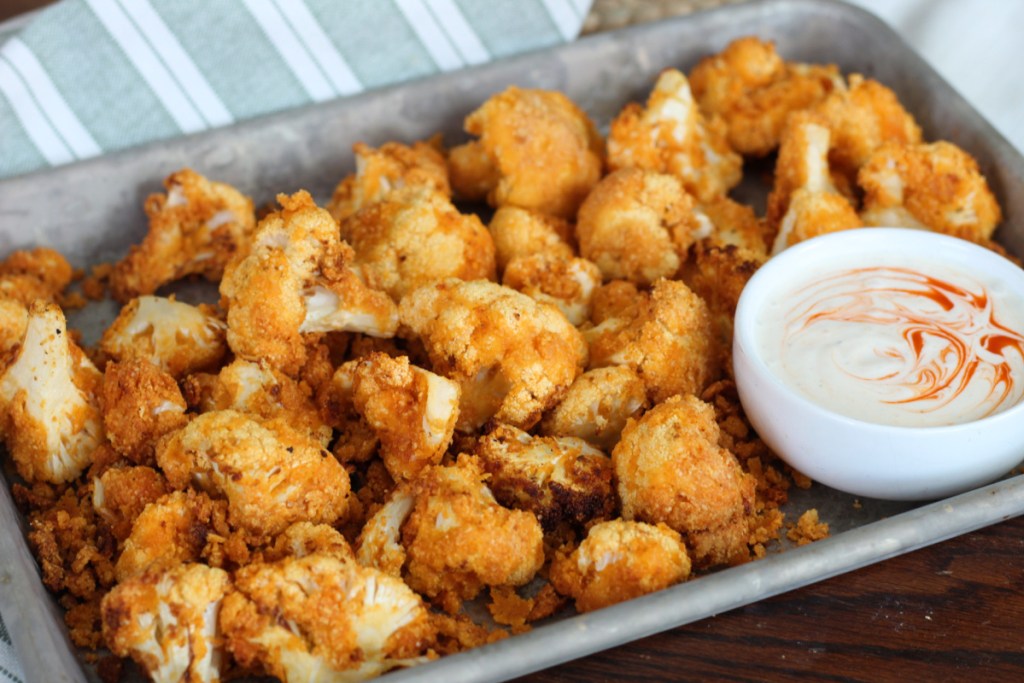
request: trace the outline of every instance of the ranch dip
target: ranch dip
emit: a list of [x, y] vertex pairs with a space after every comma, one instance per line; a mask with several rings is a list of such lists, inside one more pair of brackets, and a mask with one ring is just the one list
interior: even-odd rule
[[973, 275], [924, 258], [890, 254], [859, 258], [857, 263], [803, 272], [759, 313], [757, 335], [763, 358], [773, 374], [817, 404], [844, 415], [867, 422], [910, 427], [940, 426], [974, 421], [1009, 408], [1024, 398], [1024, 292], [1014, 292], [1005, 282], [983, 273]]

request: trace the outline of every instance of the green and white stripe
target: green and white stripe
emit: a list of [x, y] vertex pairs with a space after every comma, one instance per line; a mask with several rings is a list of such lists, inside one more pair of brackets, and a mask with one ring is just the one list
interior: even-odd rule
[[26, 26], [0, 33], [0, 177], [63, 164], [150, 141], [227, 125], [242, 119], [348, 95], [395, 82], [456, 69], [573, 39], [581, 28], [591, 0], [203, 0], [64, 0], [36, 14]]

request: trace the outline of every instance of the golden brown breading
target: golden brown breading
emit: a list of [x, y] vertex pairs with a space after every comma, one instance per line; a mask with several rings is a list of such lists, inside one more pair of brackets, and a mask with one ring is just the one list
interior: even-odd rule
[[451, 276], [465, 280], [496, 279], [494, 243], [488, 230], [475, 214], [462, 214], [452, 204], [447, 196], [430, 187], [413, 186], [392, 191], [386, 197], [358, 211], [342, 224], [342, 237], [351, 244], [363, 276], [372, 287], [385, 290], [395, 301], [417, 288]]
[[584, 198], [601, 176], [603, 143], [592, 121], [571, 100], [559, 92], [512, 87], [490, 98], [465, 120], [465, 131], [480, 138], [470, 150], [463, 152], [461, 146], [453, 149], [449, 159], [453, 186], [457, 194], [469, 197], [477, 196], [488, 180], [497, 179], [496, 185], [486, 187], [488, 203], [495, 207], [512, 205], [563, 218], [571, 218]]
[[331, 524], [343, 516], [346, 510], [349, 491], [349, 477], [336, 459], [304, 431], [292, 428], [280, 418], [261, 423], [238, 411], [225, 410], [205, 413], [194, 418], [187, 426], [163, 439], [158, 446], [156, 457], [170, 484], [179, 490], [191, 485], [228, 500], [230, 523], [254, 539], [276, 536], [297, 520]]
[[628, 418], [637, 416], [649, 406], [644, 383], [631, 368], [622, 366], [609, 366], [586, 371], [573, 382], [562, 401], [545, 417], [540, 426], [540, 433], [551, 436], [567, 436], [580, 438], [609, 453], [617, 442]]
[[735, 201], [727, 197], [720, 197], [708, 202], [701, 202], [695, 209], [699, 219], [706, 218], [711, 226], [711, 233], [697, 243], [712, 246], [734, 245], [766, 257], [768, 248], [765, 235], [766, 227], [763, 220], [757, 217], [752, 207]]
[[719, 430], [712, 407], [691, 395], [679, 395], [655, 406], [638, 420], [630, 420], [612, 454], [623, 519], [666, 524], [684, 536], [695, 566], [705, 567], [747, 560], [748, 518], [754, 510], [755, 480], [742, 470], [734, 455], [719, 445]]
[[326, 208], [340, 224], [359, 210], [383, 199], [393, 191], [408, 187], [421, 187], [434, 189], [447, 197], [451, 196], [447, 165], [443, 152], [440, 133], [427, 141], [417, 141], [410, 146], [395, 142], [388, 142], [375, 149], [363, 143], [356, 143], [353, 147], [356, 169], [355, 173], [344, 178], [335, 188], [332, 198]]
[[456, 381], [461, 388], [458, 429], [471, 432], [491, 418], [525, 429], [537, 423], [544, 411], [557, 403], [586, 362], [586, 345], [579, 333], [556, 308], [539, 304], [519, 292], [487, 281], [466, 282], [448, 280], [422, 288], [403, 299], [399, 310], [402, 324], [423, 341], [435, 372]]
[[581, 255], [597, 264], [605, 279], [627, 279], [641, 285], [650, 284], [660, 277], [673, 277], [686, 257], [687, 250], [699, 235], [702, 226], [693, 213], [694, 202], [674, 176], [633, 168], [626, 168], [606, 176], [593, 190], [580, 208], [576, 230]]
[[185, 416], [186, 403], [174, 378], [146, 359], [134, 358], [121, 362], [109, 362], [106, 367], [100, 396], [106, 435], [115, 450], [137, 464], [153, 464], [156, 439], [185, 425], [189, 419]]
[[495, 211], [487, 227], [494, 239], [494, 249], [499, 271], [504, 271], [507, 264], [517, 257], [538, 254], [548, 254], [570, 258], [576, 255], [573, 249], [573, 226], [567, 220], [530, 211], [514, 206], [504, 206]]
[[190, 169], [183, 169], [165, 178], [166, 194], [155, 194], [147, 198], [144, 207], [149, 220], [149, 232], [140, 244], [132, 247], [128, 254], [115, 266], [110, 278], [110, 290], [115, 299], [122, 303], [139, 296], [153, 293], [162, 285], [195, 273], [213, 281], [220, 278], [228, 261], [251, 237], [255, 224], [252, 200], [227, 184], [210, 181]]
[[949, 142], [913, 145], [887, 144], [877, 150], [859, 172], [858, 183], [865, 191], [862, 218], [867, 225], [881, 225], [893, 227], [922, 227], [980, 243], [988, 241], [1002, 218], [1000, 207], [974, 159], [962, 149]]
[[728, 126], [728, 140], [732, 148], [746, 156], [764, 156], [778, 146], [782, 130], [790, 113], [808, 108], [821, 101], [830, 93], [845, 87], [836, 65], [814, 65], [784, 62], [775, 49], [774, 43], [753, 37], [745, 37], [733, 41], [720, 53], [702, 59], [690, 74], [690, 85], [703, 113], [708, 117], [720, 116]]
[[294, 523], [278, 536], [263, 552], [262, 561], [273, 562], [289, 557], [301, 558], [314, 554], [333, 557], [341, 561], [354, 560], [354, 554], [348, 542], [340, 532], [327, 524], [315, 524], [303, 521]]
[[170, 492], [170, 488], [162, 474], [148, 466], [109, 467], [99, 476], [93, 478], [92, 504], [96, 512], [102, 519], [113, 536], [119, 543], [125, 541], [130, 535], [135, 521], [147, 506]]
[[704, 301], [680, 281], [658, 280], [650, 292], [639, 293], [634, 306], [627, 307], [620, 316], [606, 318], [596, 326], [583, 332], [590, 346], [590, 368], [619, 365], [631, 368], [644, 381], [649, 399], [656, 404], [675, 394], [699, 392], [719, 374], [720, 356], [710, 313]]
[[19, 302], [27, 308], [37, 299], [55, 301], [72, 280], [72, 268], [63, 256], [55, 250], [43, 247], [33, 249], [14, 251], [0, 264], [0, 299], [7, 299]]
[[560, 593], [573, 597], [578, 612], [588, 612], [663, 589], [687, 579], [690, 574], [691, 564], [686, 547], [678, 533], [664, 524], [653, 525], [640, 522], [617, 519], [600, 523], [591, 527], [585, 540], [570, 554], [558, 554], [552, 564], [550, 578], [552, 584]]
[[742, 174], [742, 159], [727, 143], [725, 125], [718, 117], [706, 119], [699, 110], [685, 76], [676, 69], [665, 69], [659, 76], [644, 108], [635, 103], [628, 104], [612, 122], [608, 143], [608, 165], [611, 170], [634, 167], [677, 176], [686, 191], [701, 201], [710, 201], [725, 194], [740, 181]]
[[503, 285], [527, 295], [539, 302], [556, 306], [574, 326], [579, 326], [589, 319], [591, 299], [594, 291], [601, 283], [602, 277], [600, 269], [592, 262], [582, 258], [566, 257], [549, 253], [539, 253], [527, 256], [517, 257], [508, 263], [502, 278]]

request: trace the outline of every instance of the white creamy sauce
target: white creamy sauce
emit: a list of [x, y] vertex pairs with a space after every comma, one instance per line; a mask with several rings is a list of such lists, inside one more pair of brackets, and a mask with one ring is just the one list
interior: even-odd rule
[[816, 403], [844, 415], [872, 423], [917, 427], [964, 423], [994, 414], [1019, 403], [1024, 395], [1024, 294], [986, 274], [971, 275], [949, 266], [902, 255], [863, 260], [878, 265], [834, 268], [801, 274], [786, 291], [763, 309], [758, 318], [758, 340], [765, 361], [775, 375]]

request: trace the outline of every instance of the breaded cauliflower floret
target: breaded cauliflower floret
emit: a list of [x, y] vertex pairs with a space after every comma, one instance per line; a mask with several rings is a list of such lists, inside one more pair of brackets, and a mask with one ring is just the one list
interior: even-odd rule
[[552, 584], [558, 592], [572, 597], [579, 612], [588, 612], [663, 589], [687, 579], [690, 574], [691, 564], [686, 547], [678, 533], [664, 524], [653, 525], [640, 522], [617, 519], [597, 524], [591, 527], [585, 540], [570, 554], [558, 554], [552, 564], [550, 578]]
[[597, 264], [605, 279], [627, 279], [642, 285], [650, 284], [661, 277], [673, 277], [685, 258], [689, 247], [697, 239], [704, 236], [701, 223], [695, 218], [693, 199], [683, 190], [677, 177], [628, 167], [606, 176], [586, 199], [580, 209], [576, 229], [581, 255]]
[[99, 516], [103, 519], [111, 533], [119, 543], [125, 541], [130, 535], [135, 521], [147, 506], [170, 492], [166, 479], [153, 468], [146, 466], [128, 466], [124, 467], [111, 467], [93, 479], [92, 505]]
[[611, 366], [589, 370], [578, 377], [570, 387], [564, 398], [541, 422], [541, 433], [551, 436], [563, 436], [580, 438], [608, 453], [618, 441], [622, 430], [628, 418], [635, 417], [649, 406], [645, 385], [631, 368], [620, 366]]
[[651, 409], [640, 419], [629, 422], [612, 454], [623, 519], [666, 524], [684, 536], [695, 566], [702, 567], [739, 562], [747, 558], [748, 517], [754, 508], [755, 479], [743, 471], [734, 455], [719, 445], [719, 429], [712, 406], [691, 395], [673, 397]]
[[292, 376], [299, 371], [306, 359], [304, 334], [337, 331], [355, 331], [382, 337], [392, 337], [397, 326], [397, 312], [394, 304], [385, 292], [369, 288], [353, 268], [354, 252], [339, 237], [337, 224], [325, 210], [318, 208], [306, 190], [290, 195], [277, 195], [282, 209], [269, 215], [260, 222], [248, 253], [228, 268], [220, 285], [222, 300], [227, 309], [228, 344], [236, 355], [251, 361], [264, 360]]
[[708, 202], [701, 203], [694, 209], [699, 221], [706, 220], [711, 226], [709, 235], [697, 243], [712, 246], [722, 246], [733, 245], [766, 257], [768, 248], [765, 237], [765, 222], [758, 218], [751, 206], [737, 202], [727, 197], [720, 197]]
[[502, 280], [503, 285], [527, 295], [536, 301], [556, 306], [574, 326], [579, 326], [589, 319], [591, 299], [594, 291], [602, 282], [602, 273], [595, 263], [582, 258], [570, 258], [544, 253], [540, 253], [529, 256], [519, 257], [509, 262], [504, 272]]
[[771, 252], [775, 255], [792, 245], [818, 235], [860, 227], [861, 221], [855, 209], [839, 191], [833, 181], [828, 159], [831, 135], [829, 129], [819, 117], [807, 112], [797, 112], [791, 117], [784, 131], [776, 165], [775, 183], [768, 200], [767, 220], [770, 228], [775, 230]]
[[583, 333], [590, 346], [590, 368], [618, 365], [632, 369], [644, 382], [650, 400], [656, 404], [678, 393], [699, 393], [716, 377], [720, 369], [720, 356], [709, 311], [704, 301], [680, 281], [658, 280], [650, 292], [638, 293], [636, 303], [618, 316], [608, 318]]
[[135, 358], [120, 362], [109, 361], [105, 369], [101, 395], [105, 432], [111, 444], [116, 451], [137, 464], [153, 464], [156, 441], [160, 437], [185, 425], [189, 419], [185, 416], [186, 403], [174, 378], [146, 359]]
[[64, 314], [56, 304], [38, 300], [29, 309], [24, 335], [0, 378], [0, 414], [6, 446], [20, 475], [30, 482], [64, 483], [77, 478], [92, 461], [93, 452], [105, 438], [98, 397], [102, 375], [68, 334]]
[[402, 542], [401, 529], [412, 510], [416, 498], [411, 488], [407, 486], [395, 490], [386, 501], [365, 524], [357, 540], [356, 557], [359, 563], [365, 566], [374, 567], [394, 577], [401, 578], [407, 555]]
[[200, 683], [214, 683], [220, 680], [223, 652], [222, 638], [218, 628], [218, 610], [232, 583], [225, 571], [200, 564], [189, 564], [158, 572], [147, 573], [119, 584], [103, 599], [101, 608], [103, 633], [107, 645], [114, 654], [123, 657], [131, 656], [155, 683], [178, 683], [185, 681]]
[[222, 276], [225, 267], [236, 251], [244, 248], [254, 229], [255, 221], [252, 201], [229, 185], [210, 181], [188, 168], [167, 176], [164, 183], [168, 193], [151, 195], [143, 205], [149, 220], [149, 232], [140, 244], [132, 247], [129, 253], [115, 266], [110, 279], [111, 293], [119, 302], [124, 303], [135, 297], [154, 293], [160, 286], [189, 275], [198, 274], [210, 280], [217, 280]]
[[225, 598], [219, 617], [228, 650], [242, 667], [260, 667], [286, 683], [317, 681], [362, 681], [399, 666], [408, 666], [426, 661], [425, 653], [434, 640], [428, 612], [422, 600], [399, 580], [371, 568], [315, 552], [303, 558], [290, 557], [274, 563], [252, 563], [234, 574], [235, 590]]
[[[486, 188], [488, 202], [494, 207], [512, 205], [563, 218], [572, 218], [583, 199], [600, 178], [603, 152], [603, 143], [592, 120], [561, 92], [511, 87], [490, 98], [465, 120], [465, 131], [480, 138], [467, 144], [473, 148], [467, 153], [459, 146], [453, 149], [449, 160], [452, 184], [457, 194], [468, 198], [479, 197], [479, 190]], [[482, 181], [495, 179], [496, 183], [489, 187]]]
[[164, 439], [158, 447], [156, 457], [170, 484], [178, 490], [191, 485], [228, 500], [230, 524], [257, 539], [276, 535], [296, 521], [332, 524], [348, 510], [349, 476], [337, 460], [307, 433], [290, 427], [280, 419], [261, 423], [238, 411], [225, 410], [205, 413], [196, 417], [184, 428]]
[[122, 308], [118, 316], [102, 336], [99, 347], [104, 354], [116, 361], [124, 361], [138, 358], [148, 360], [177, 379], [187, 374], [215, 367], [227, 352], [224, 322], [204, 306], [193, 306], [170, 298], [143, 296], [130, 302]]
[[435, 371], [457, 382], [461, 389], [458, 429], [471, 432], [491, 418], [525, 429], [537, 423], [544, 411], [556, 404], [586, 363], [586, 345], [577, 329], [554, 307], [541, 304], [518, 292], [487, 281], [466, 282], [448, 280], [419, 289], [402, 300], [400, 311], [402, 324], [422, 340]]
[[309, 386], [273, 368], [265, 361], [252, 362], [237, 357], [233, 362], [223, 367], [217, 375], [196, 374], [187, 378], [184, 385], [190, 405], [202, 412], [222, 410], [233, 410], [252, 415], [265, 420], [277, 418], [287, 421], [292, 428], [303, 430], [326, 447], [332, 435], [330, 426], [323, 421], [312, 397], [312, 391]]
[[612, 463], [606, 455], [581, 439], [570, 437], [548, 437], [534, 436], [513, 427], [500, 425], [479, 441], [475, 450], [483, 470], [490, 475], [488, 484], [496, 499], [504, 506], [533, 512], [546, 530], [551, 531], [563, 523], [581, 526], [595, 519], [610, 518], [614, 512], [615, 500], [612, 484]]
[[628, 104], [612, 122], [608, 143], [608, 165], [611, 170], [634, 167], [674, 175], [680, 179], [685, 190], [701, 201], [709, 201], [725, 194], [742, 179], [742, 158], [731, 149], [725, 137], [725, 125], [717, 117], [707, 120], [699, 111], [686, 77], [676, 69], [665, 69], [659, 76], [645, 107], [635, 103]]
[[690, 85], [704, 115], [708, 117], [719, 116], [727, 123], [729, 146], [745, 156], [765, 156], [778, 146], [783, 128], [790, 113], [810, 107], [824, 99], [830, 92], [846, 87], [835, 65], [813, 65], [784, 62], [776, 51], [773, 43], [753, 37], [745, 37], [733, 41], [721, 53], [703, 58], [690, 74]]
[[566, 220], [511, 206], [504, 206], [496, 210], [488, 226], [494, 242], [498, 269], [502, 272], [508, 263], [516, 258], [541, 253], [568, 258], [575, 256], [573, 245], [573, 226]]
[[889, 144], [878, 149], [858, 173], [858, 183], [865, 191], [862, 217], [866, 225], [882, 225], [892, 227], [920, 227], [981, 243], [988, 241], [1002, 218], [1000, 207], [974, 159], [952, 143], [941, 141], [936, 143], [911, 145]]
[[411, 364], [406, 356], [394, 358], [378, 351], [358, 360], [349, 362], [339, 368], [332, 381], [349, 391], [353, 406], [379, 438], [381, 458], [389, 474], [397, 481], [413, 479], [427, 466], [439, 463], [453, 437], [458, 414], [460, 389], [456, 382]]
[[391, 192], [388, 196], [352, 215], [342, 226], [342, 236], [352, 247], [363, 274], [370, 285], [385, 291], [397, 301], [416, 288], [451, 276], [465, 280], [496, 279], [494, 243], [488, 230], [476, 215], [460, 213], [445, 195], [430, 187], [409, 187]]
[[0, 373], [12, 359], [12, 351], [19, 347], [24, 337], [28, 321], [28, 309], [26, 305], [15, 299], [0, 298]]
[[382, 200], [393, 191], [408, 187], [432, 188], [447, 197], [451, 196], [447, 166], [439, 135], [427, 141], [417, 141], [410, 146], [395, 142], [388, 142], [375, 149], [363, 143], [356, 143], [353, 147], [356, 168], [355, 173], [344, 178], [335, 189], [331, 200], [326, 208], [340, 224], [360, 209]]
[[54, 302], [72, 280], [72, 268], [63, 256], [52, 249], [40, 247], [27, 251], [14, 251], [0, 265], [0, 299], [14, 300], [28, 307], [38, 298]]
[[329, 525], [306, 522], [296, 522], [279, 535], [263, 554], [263, 561], [270, 562], [280, 560], [289, 557], [300, 558], [315, 554], [333, 557], [339, 560], [345, 561], [354, 559], [353, 552], [348, 542], [341, 533]]
[[831, 133], [830, 164], [852, 184], [860, 167], [864, 165], [872, 153], [884, 144], [892, 142], [896, 143], [915, 144], [922, 141], [921, 130], [912, 116], [903, 108], [894, 92], [877, 81], [853, 73], [849, 78], [849, 89], [839, 89], [834, 91], [813, 109], [825, 121]]

